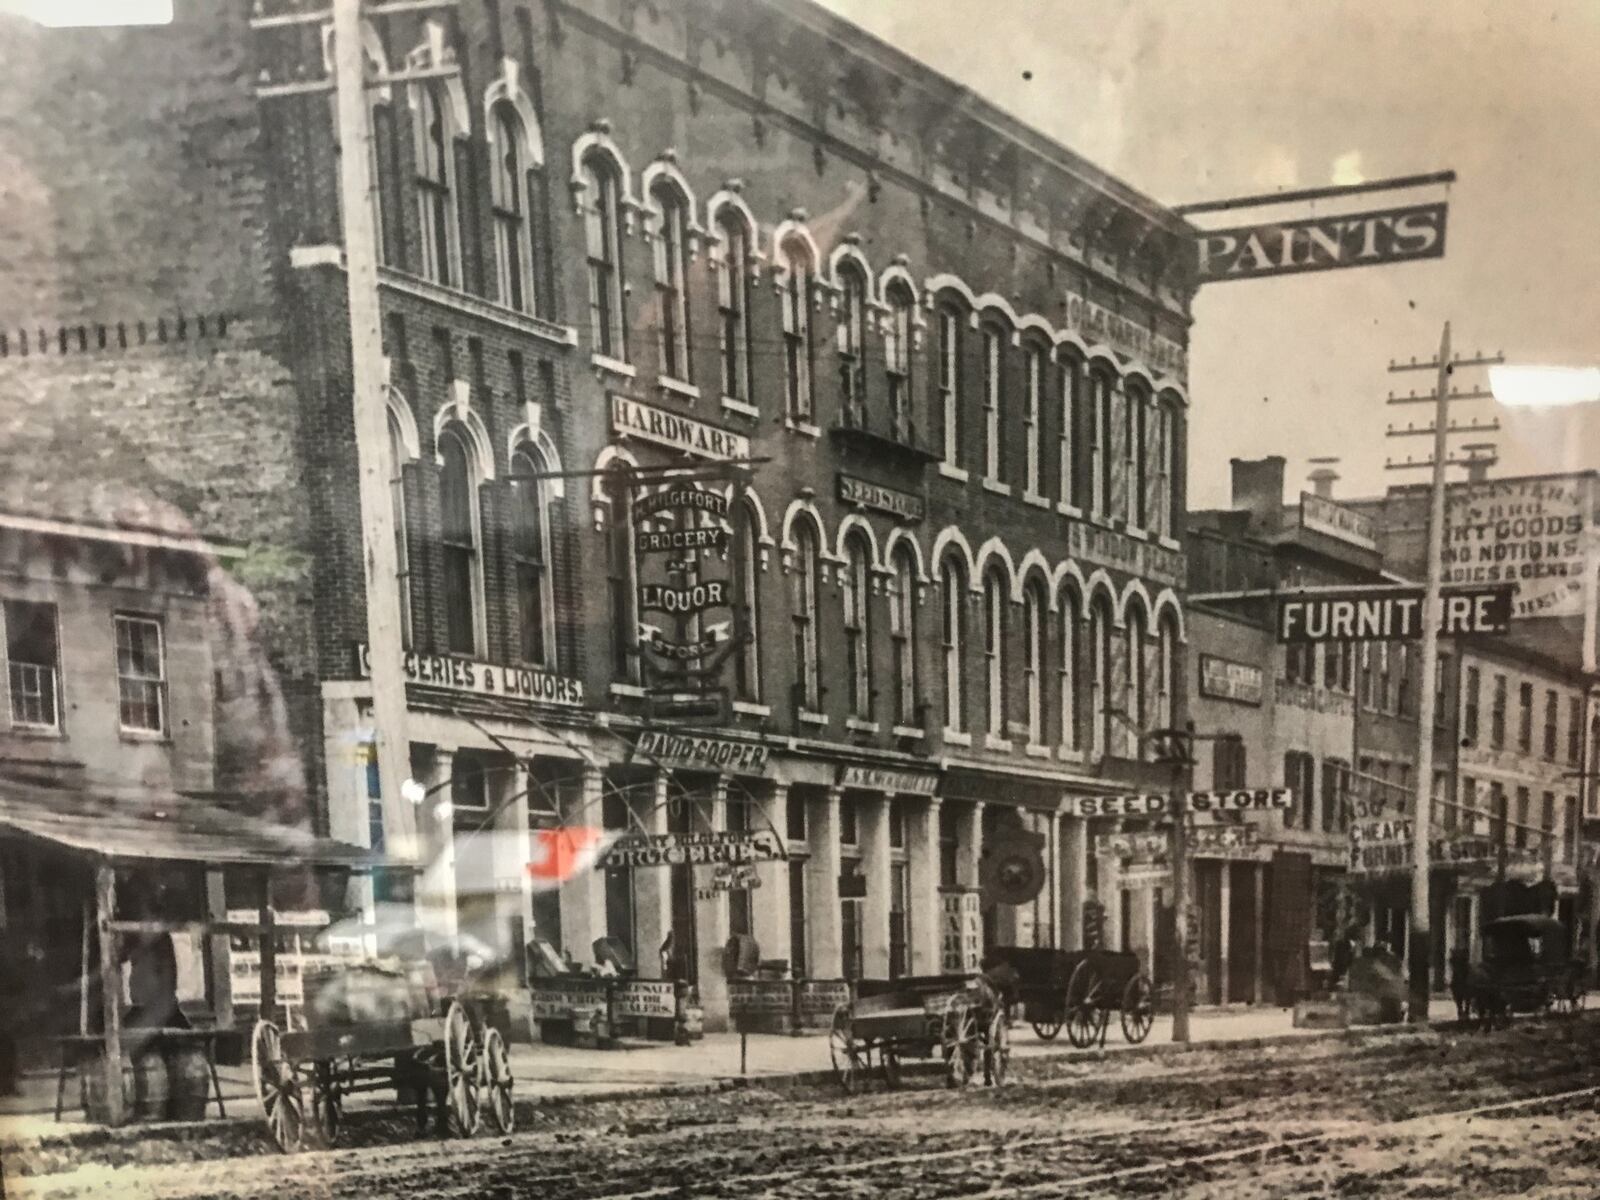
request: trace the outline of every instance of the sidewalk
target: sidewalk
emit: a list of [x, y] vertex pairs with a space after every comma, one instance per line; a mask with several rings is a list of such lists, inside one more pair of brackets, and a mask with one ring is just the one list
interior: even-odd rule
[[[653, 1093], [671, 1089], [718, 1090], [741, 1078], [741, 1044], [737, 1033], [711, 1033], [690, 1046], [632, 1041], [614, 1049], [583, 1049], [539, 1044], [511, 1046], [517, 1098], [527, 1101]], [[832, 1070], [827, 1035], [815, 1033], [797, 1037], [760, 1034], [748, 1035], [744, 1077], [773, 1083]], [[1191, 1017], [1191, 1043], [1200, 1044], [1329, 1035], [1327, 1030], [1293, 1029], [1291, 1009], [1235, 1007], [1199, 1010]], [[34, 1074], [25, 1079], [22, 1096], [0, 1098], [0, 1136], [8, 1140], [86, 1129], [80, 1112], [69, 1106], [60, 1125], [53, 1121], [56, 1077]], [[1131, 1052], [1158, 1053], [1171, 1044], [1171, 1017], [1158, 1015], [1148, 1038], [1138, 1048], [1127, 1045], [1115, 1016], [1107, 1031], [1105, 1048], [1079, 1051], [1063, 1035], [1043, 1043], [1026, 1023], [1019, 1020], [1012, 1030], [1013, 1055], [1018, 1058]], [[219, 1069], [228, 1119], [258, 1119], [249, 1064]], [[1433, 1022], [1454, 1020], [1454, 1006], [1447, 1000], [1434, 1000], [1431, 1012]], [[67, 1105], [77, 1103], [77, 1079], [68, 1079]], [[361, 1097], [352, 1107], [374, 1102]], [[214, 1104], [207, 1120], [217, 1119]]]

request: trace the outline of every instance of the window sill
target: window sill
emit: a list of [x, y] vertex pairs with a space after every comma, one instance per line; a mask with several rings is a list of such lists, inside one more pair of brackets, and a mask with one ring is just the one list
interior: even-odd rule
[[54, 727], [19, 723], [14, 723], [8, 726], [1, 727], [6, 734], [33, 739], [46, 740], [65, 740], [67, 735], [64, 729], [59, 726]]
[[908, 738], [921, 739], [926, 736], [926, 731], [919, 727], [895, 724], [891, 731], [896, 738]]
[[826, 727], [830, 720], [825, 714], [803, 709], [798, 714], [799, 723], [819, 727]]
[[675, 395], [693, 402], [698, 401], [701, 397], [701, 390], [691, 383], [667, 376], [657, 376], [657, 387], [661, 392]]
[[381, 286], [423, 298], [561, 346], [572, 347], [578, 344], [578, 333], [573, 327], [548, 320], [389, 266], [379, 266], [378, 277]]
[[614, 682], [609, 685], [609, 694], [615, 697], [621, 697], [642, 699], [646, 692], [642, 686], [618, 682]]
[[970, 747], [972, 743], [972, 736], [968, 733], [947, 727], [943, 731], [943, 740], [948, 744], [965, 747]]
[[820, 439], [821, 431], [819, 427], [812, 423], [803, 421], [797, 422], [791, 418], [785, 418], [784, 428], [790, 431], [814, 439]]
[[171, 743], [171, 737], [167, 732], [119, 727], [119, 736], [123, 741], [136, 743], [155, 744]]
[[1048, 510], [1053, 506], [1048, 498], [1033, 492], [1025, 492], [1023, 496], [1024, 502], [1030, 505]]
[[757, 407], [731, 397], [723, 396], [720, 401], [722, 409], [753, 420], [759, 419], [760, 413]]
[[1176, 539], [1162, 533], [1157, 539], [1160, 545], [1168, 549], [1181, 552], [1182, 550], [1182, 544]]
[[1049, 746], [1037, 743], [1027, 743], [1024, 748], [1024, 752], [1027, 756], [1035, 758], [1050, 758], [1052, 753]]
[[733, 712], [737, 715], [759, 717], [770, 717], [772, 711], [771, 706], [763, 703], [737, 700], [733, 700], [731, 706]]
[[1150, 541], [1150, 535], [1143, 529], [1132, 525], [1128, 525], [1125, 531], [1127, 535], [1138, 540], [1145, 541]]
[[970, 477], [966, 470], [947, 462], [941, 461], [938, 466], [938, 473], [942, 476], [963, 483], [969, 482]]
[[593, 353], [590, 358], [591, 364], [597, 372], [603, 375], [608, 374], [630, 380], [637, 379], [637, 370], [632, 364], [597, 353]]
[[1077, 519], [1082, 519], [1084, 515], [1083, 510], [1075, 505], [1065, 501], [1061, 501], [1056, 504], [1056, 510], [1062, 514]]
[[1060, 761], [1078, 764], [1084, 763], [1086, 756], [1083, 750], [1063, 746], [1056, 751], [1056, 756]]
[[846, 717], [845, 728], [852, 732], [872, 734], [877, 734], [882, 730], [878, 721], [854, 717]]
[[984, 734], [984, 749], [1009, 752], [1015, 748], [1012, 740], [995, 734]]
[[998, 494], [1008, 496], [1012, 495], [1012, 488], [1008, 485], [990, 477], [985, 477], [982, 481], [982, 485], [985, 490]]

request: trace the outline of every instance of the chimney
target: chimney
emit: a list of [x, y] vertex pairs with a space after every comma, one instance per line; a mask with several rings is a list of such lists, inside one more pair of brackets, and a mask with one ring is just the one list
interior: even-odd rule
[[1498, 463], [1497, 448], [1494, 443], [1473, 443], [1462, 446], [1465, 456], [1464, 463], [1466, 470], [1466, 478], [1469, 483], [1480, 483], [1487, 480], [1489, 469]]
[[1341, 478], [1335, 468], [1341, 459], [1334, 457], [1315, 457], [1308, 460], [1314, 469], [1310, 471], [1307, 478], [1315, 495], [1325, 499], [1331, 499], [1333, 495], [1333, 485]]
[[1249, 512], [1253, 532], [1270, 534], [1280, 532], [1283, 524], [1284, 485], [1286, 460], [1281, 456], [1269, 456], [1258, 460], [1232, 458], [1232, 508]]

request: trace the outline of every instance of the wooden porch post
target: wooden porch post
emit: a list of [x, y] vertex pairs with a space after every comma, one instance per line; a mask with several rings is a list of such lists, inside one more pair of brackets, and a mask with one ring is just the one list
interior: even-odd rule
[[121, 1006], [121, 972], [118, 954], [118, 937], [109, 926], [115, 917], [115, 869], [111, 863], [103, 861], [96, 868], [96, 901], [98, 922], [104, 1029], [104, 1060], [108, 1119], [111, 1126], [119, 1126], [125, 1120], [122, 1069]]
[[[218, 1028], [229, 1029], [233, 1027], [234, 1021], [230, 966], [230, 941], [227, 932], [210, 934], [207, 938], [207, 958], [210, 980], [210, 994], [208, 998]], [[205, 888], [208, 920], [215, 922], [226, 922], [227, 918], [224, 872], [218, 867], [207, 867]]]
[[261, 896], [259, 910], [259, 923], [262, 928], [259, 957], [261, 978], [260, 995], [260, 1018], [273, 1021], [276, 1004], [276, 944], [273, 919], [270, 872], [264, 871], [260, 875]]

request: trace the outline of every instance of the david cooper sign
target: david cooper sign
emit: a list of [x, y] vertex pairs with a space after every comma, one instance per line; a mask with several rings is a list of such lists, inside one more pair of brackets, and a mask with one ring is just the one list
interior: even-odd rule
[[728, 771], [744, 774], [763, 774], [768, 764], [770, 750], [765, 745], [722, 738], [685, 735], [650, 730], [640, 733], [636, 743], [638, 753], [664, 763], [707, 770]]
[[[505, 697], [509, 699], [576, 707], [583, 705], [583, 689], [581, 680], [556, 675], [536, 668], [501, 665], [452, 656], [406, 652], [403, 657], [403, 670], [408, 684], [476, 695]], [[357, 669], [361, 678], [370, 677], [370, 662], [367, 645], [361, 644], [356, 647]]]
[[[1389, 589], [1281, 597], [1278, 602], [1278, 642], [1285, 644], [1409, 640], [1422, 637], [1423, 588], [1400, 587]], [[1505, 634], [1510, 629], [1512, 586], [1497, 586], [1453, 589], [1442, 593], [1441, 635]]]
[[1198, 238], [1199, 279], [1201, 283], [1385, 264], [1442, 257], [1445, 250], [1447, 203], [1437, 203], [1205, 231]]

